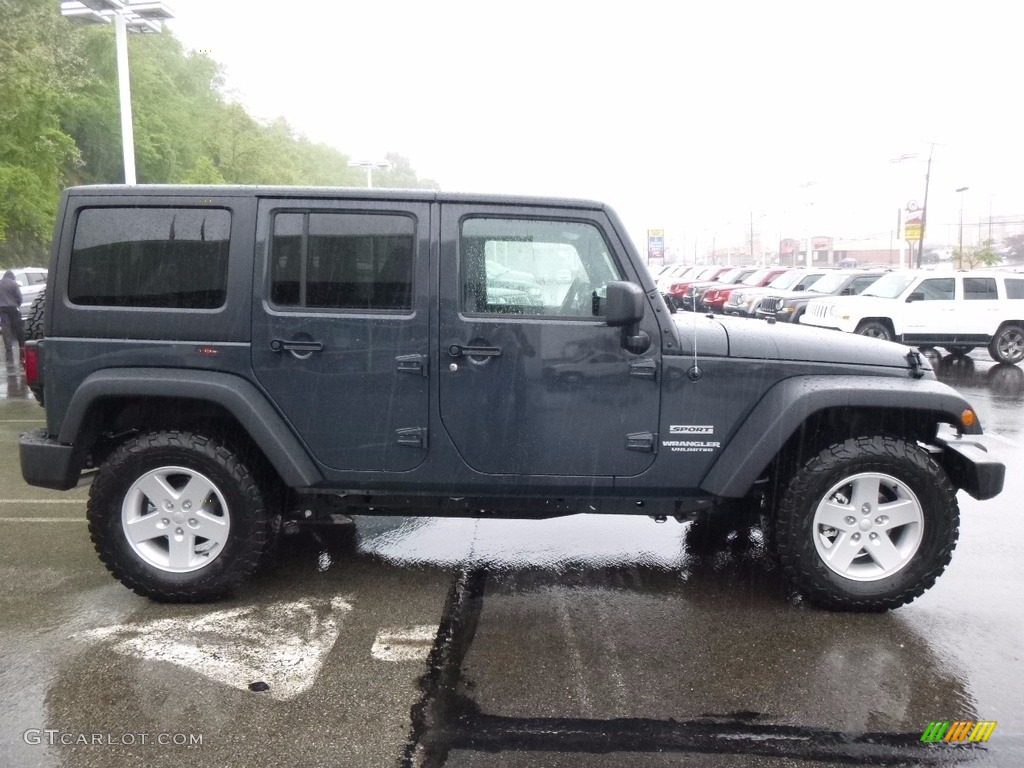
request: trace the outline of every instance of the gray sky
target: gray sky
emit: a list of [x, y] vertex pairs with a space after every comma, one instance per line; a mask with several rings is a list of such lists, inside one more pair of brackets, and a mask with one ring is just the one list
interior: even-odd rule
[[[296, 130], [362, 160], [397, 151], [446, 190], [569, 195], [605, 200], [620, 212], [639, 246], [647, 227], [663, 227], [671, 243], [743, 241], [751, 213], [766, 240], [809, 234], [889, 237], [900, 205], [923, 198], [928, 141], [935, 145], [929, 199], [929, 240], [954, 240], [960, 200], [954, 189], [965, 185], [964, 220], [1024, 212], [1024, 144], [1021, 140], [1021, 5], [1009, 2], [933, 2], [735, 1], [610, 3], [520, 0], [513, 4], [448, 1], [358, 3], [318, 0], [272, 5], [240, 0], [167, 0], [178, 17], [169, 25], [188, 48], [206, 51], [225, 67], [228, 92], [258, 117], [284, 116]], [[909, 152], [919, 156], [895, 165], [889, 160]]]

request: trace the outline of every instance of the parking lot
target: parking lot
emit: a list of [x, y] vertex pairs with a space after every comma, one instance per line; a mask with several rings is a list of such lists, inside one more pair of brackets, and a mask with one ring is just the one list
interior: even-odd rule
[[[17, 434], [42, 423], [43, 413], [15, 375], [0, 387], [0, 680], [2, 684], [0, 765], [486, 766], [1024, 764], [1024, 643], [1018, 602], [1024, 586], [1016, 541], [1024, 483], [1017, 471], [1024, 457], [1024, 369], [995, 365], [980, 351], [968, 358], [934, 357], [940, 376], [967, 395], [1003, 452], [1008, 471], [1003, 495], [983, 504], [961, 493], [961, 533], [952, 564], [933, 589], [906, 608], [880, 615], [827, 613], [797, 601], [766, 557], [758, 531], [740, 531], [724, 541], [707, 539], [700, 526], [615, 515], [529, 521], [360, 518], [354, 524], [297, 531], [286, 537], [261, 575], [230, 601], [206, 605], [163, 605], [135, 596], [110, 577], [93, 552], [83, 515], [87, 488], [60, 494], [26, 486], [19, 477]], [[986, 744], [922, 744], [921, 734], [935, 720], [998, 721]]]

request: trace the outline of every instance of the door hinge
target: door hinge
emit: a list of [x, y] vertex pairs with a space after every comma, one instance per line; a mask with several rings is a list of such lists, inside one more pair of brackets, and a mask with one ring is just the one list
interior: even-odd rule
[[424, 427], [413, 427], [411, 428], [400, 428], [396, 430], [397, 444], [423, 448], [427, 448], [428, 429]]
[[658, 436], [657, 433], [646, 432], [628, 434], [626, 440], [626, 449], [632, 451], [651, 453], [656, 452], [656, 448]]
[[658, 380], [658, 364], [656, 360], [645, 358], [630, 362], [629, 369], [630, 375], [634, 377], [650, 379], [656, 381]]
[[397, 372], [426, 376], [428, 375], [427, 356], [420, 354], [410, 354], [396, 357], [397, 367]]

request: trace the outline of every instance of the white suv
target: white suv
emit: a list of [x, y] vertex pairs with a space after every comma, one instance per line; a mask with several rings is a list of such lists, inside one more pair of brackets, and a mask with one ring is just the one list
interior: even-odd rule
[[904, 271], [885, 274], [861, 295], [821, 299], [810, 302], [800, 323], [841, 330], [922, 347], [940, 346], [952, 352], [963, 354], [980, 345], [987, 345], [993, 360], [1014, 364], [1024, 359], [1024, 275], [1005, 273]]

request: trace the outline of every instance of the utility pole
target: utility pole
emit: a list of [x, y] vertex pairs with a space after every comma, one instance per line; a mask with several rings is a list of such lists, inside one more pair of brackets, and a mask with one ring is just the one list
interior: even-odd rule
[[969, 189], [966, 185], [955, 190], [960, 196], [959, 228], [958, 243], [958, 269], [962, 269], [963, 261], [963, 193]]
[[925, 234], [928, 203], [928, 197], [930, 177], [930, 170], [935, 143], [933, 142], [930, 147], [929, 155], [926, 172], [926, 180], [924, 198], [922, 210], [921, 227], [919, 237], [917, 259], [917, 268], [920, 269], [922, 265], [923, 251], [923, 242]]

